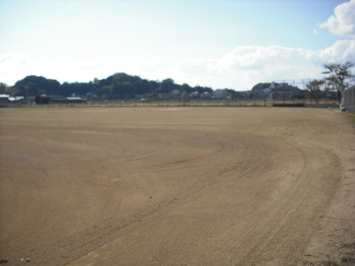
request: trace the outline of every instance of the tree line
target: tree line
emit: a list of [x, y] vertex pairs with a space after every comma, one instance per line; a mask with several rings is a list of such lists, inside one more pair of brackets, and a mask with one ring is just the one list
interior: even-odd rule
[[14, 86], [8, 87], [3, 83], [1, 82], [0, 93], [8, 93], [12, 95], [21, 95], [27, 97], [42, 95], [59, 95], [67, 97], [74, 95], [79, 96], [83, 96], [89, 98], [95, 98], [103, 100], [128, 99], [145, 96], [156, 97], [159, 95], [171, 94], [173, 91], [188, 94], [195, 92], [202, 94], [206, 92], [211, 93], [213, 92], [212, 88], [199, 86], [192, 87], [185, 83], [181, 85], [175, 83], [173, 79], [169, 78], [161, 81], [154, 81], [143, 79], [138, 76], [132, 76], [125, 73], [117, 73], [115, 74], [103, 79], [95, 79], [89, 82], [67, 82], [61, 83], [54, 79], [48, 79], [42, 76], [30, 75], [21, 80], [17, 81]]
[[[83, 96], [89, 99], [105, 100], [128, 99], [139, 97], [143, 97], [149, 100], [154, 100], [168, 98], [174, 93], [181, 98], [188, 98], [192, 95], [197, 95], [197, 97], [203, 97], [203, 95], [208, 95], [212, 96], [213, 92], [212, 88], [199, 86], [192, 87], [185, 83], [181, 85], [175, 83], [173, 79], [169, 78], [161, 81], [154, 81], [140, 78], [139, 76], [132, 76], [125, 73], [117, 73], [103, 79], [95, 79], [89, 82], [67, 82], [61, 83], [54, 79], [48, 79], [44, 77], [32, 75], [16, 82], [14, 86], [9, 87], [5, 84], [0, 82], [0, 94], [20, 95], [26, 97], [34, 97], [40, 95], [59, 95], [67, 97], [75, 95], [78, 96]], [[346, 62], [342, 64], [336, 63], [323, 64], [325, 70], [321, 73], [327, 76], [322, 79], [315, 79], [309, 82], [306, 86], [306, 90], [302, 92], [299, 88], [288, 85], [282, 85], [282, 86], [299, 92], [297, 97], [306, 97], [312, 99], [316, 102], [328, 92], [336, 93], [336, 97], [340, 103], [342, 91], [350, 86], [349, 79], [354, 77], [351, 71], [354, 66], [353, 62]], [[250, 92], [238, 92], [231, 89], [225, 89], [231, 99], [249, 99], [258, 98], [262, 90], [270, 87], [271, 83], [259, 83], [253, 87]], [[276, 87], [281, 84], [273, 83]]]

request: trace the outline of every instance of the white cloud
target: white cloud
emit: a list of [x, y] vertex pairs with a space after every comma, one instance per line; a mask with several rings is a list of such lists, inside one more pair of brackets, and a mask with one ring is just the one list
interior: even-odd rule
[[185, 59], [181, 60], [178, 64], [178, 68], [183, 72], [190, 74], [210, 75], [216, 72], [218, 63], [219, 62], [218, 60], [205, 58], [201, 58], [199, 59]]
[[355, 62], [355, 40], [341, 40], [334, 43], [333, 46], [326, 48], [322, 50], [314, 51], [305, 51], [305, 58], [317, 64], [323, 64], [327, 62], [344, 62], [348, 61]]
[[[86, 58], [75, 58], [58, 55], [51, 55], [34, 59], [22, 53], [8, 53], [6, 54], [0, 55], [0, 82], [3, 82], [11, 86], [11, 85], [29, 75], [37, 75], [59, 80], [59, 81], [63, 82], [67, 80], [72, 81], [80, 80], [85, 81], [93, 79], [95, 74], [100, 73], [104, 65], [97, 61]], [[91, 74], [90, 78], [87, 77]]]
[[6, 54], [0, 55], [0, 81], [7, 84], [11, 86], [17, 81], [25, 77], [25, 76], [33, 74], [33, 70], [36, 66], [36, 61], [30, 59], [26, 54], [20, 53], [8, 53]]
[[17, 67], [21, 67], [27, 65], [29, 60], [27, 56], [25, 54], [19, 53], [7, 53], [9, 54], [4, 54], [0, 56], [0, 70], [3, 70], [9, 68]]
[[212, 87], [213, 89], [222, 88], [229, 88], [237, 90], [250, 90], [256, 83], [285, 80], [322, 78], [323, 63], [336, 62], [355, 61], [355, 40], [343, 40], [335, 42], [331, 47], [320, 50], [309, 50], [301, 48], [294, 48], [279, 46], [240, 46], [220, 58], [186, 58], [174, 63], [160, 60], [144, 61], [123, 61], [110, 56], [94, 55], [80, 55], [67, 57], [56, 55], [39, 58], [35, 60], [23, 54], [8, 54], [0, 56], [0, 81], [11, 85], [28, 75], [39, 75], [49, 78], [56, 79], [61, 82], [67, 81], [71, 82], [78, 81], [88, 82], [96, 77], [101, 79], [118, 72], [124, 72], [131, 75], [138, 75], [143, 78], [151, 80], [171, 78], [178, 84], [187, 83], [191, 86], [199, 85]]
[[335, 62], [355, 61], [355, 40], [338, 41], [332, 46], [318, 51], [278, 46], [242, 46], [238, 47], [218, 60], [214, 59], [187, 59], [181, 60], [178, 64], [178, 68], [181, 77], [185, 78], [185, 82], [196, 82], [198, 76], [200, 85], [205, 84], [214, 87], [227, 87], [239, 90], [244, 90], [249, 89], [258, 82], [288, 79], [301, 79], [320, 78], [324, 63]]
[[240, 46], [235, 49], [230, 53], [226, 54], [219, 63], [219, 69], [223, 71], [236, 70], [259, 70], [271, 65], [284, 65], [286, 61], [291, 59], [296, 51], [296, 49], [292, 48], [277, 46]]
[[166, 61], [160, 60], [155, 60], [151, 61], [145, 61], [140, 63], [140, 70], [148, 72], [153, 72], [162, 71], [166, 68], [171, 66], [171, 63]]
[[267, 67], [275, 65], [284, 65], [286, 60], [290, 60], [297, 49], [278, 46], [240, 46], [235, 49], [218, 60], [205, 58], [201, 59], [183, 59], [178, 64], [178, 69], [183, 73], [190, 75], [214, 75], [225, 76], [238, 71], [255, 71], [262, 70]]
[[334, 9], [334, 15], [330, 16], [327, 21], [321, 24], [320, 27], [323, 28], [327, 28], [334, 34], [339, 35], [344, 37], [348, 37], [355, 38], [355, 0], [350, 1], [342, 4], [338, 6]]

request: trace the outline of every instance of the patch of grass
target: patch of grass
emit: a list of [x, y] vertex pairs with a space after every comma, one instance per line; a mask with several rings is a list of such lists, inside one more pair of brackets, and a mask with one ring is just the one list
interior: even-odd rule
[[347, 115], [354, 124], [355, 122], [355, 114], [349, 114]]

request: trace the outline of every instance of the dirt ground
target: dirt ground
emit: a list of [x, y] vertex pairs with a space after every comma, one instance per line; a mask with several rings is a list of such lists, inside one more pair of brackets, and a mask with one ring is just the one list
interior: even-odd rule
[[0, 263], [8, 265], [280, 265], [355, 265], [355, 130], [346, 114], [336, 110], [305, 108], [161, 108], [30, 108], [0, 109]]

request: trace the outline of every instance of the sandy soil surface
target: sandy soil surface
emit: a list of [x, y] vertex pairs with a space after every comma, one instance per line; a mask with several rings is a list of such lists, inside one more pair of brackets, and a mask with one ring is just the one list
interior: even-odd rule
[[354, 128], [345, 113], [323, 109], [296, 108], [56, 108], [0, 109], [0, 261], [8, 265], [32, 264], [37, 265], [319, 265], [333, 263], [352, 266], [355, 262], [355, 153]]

